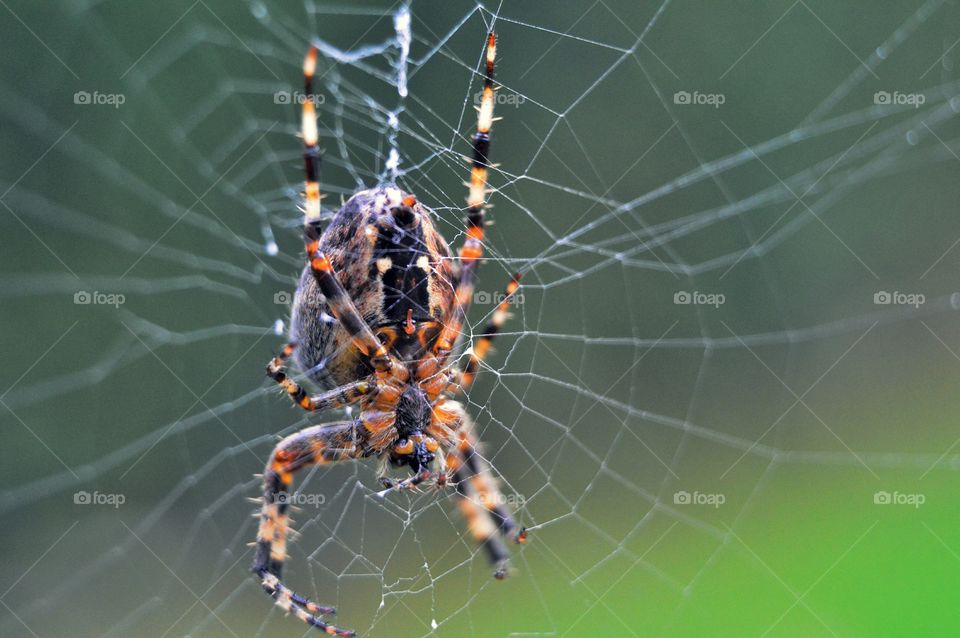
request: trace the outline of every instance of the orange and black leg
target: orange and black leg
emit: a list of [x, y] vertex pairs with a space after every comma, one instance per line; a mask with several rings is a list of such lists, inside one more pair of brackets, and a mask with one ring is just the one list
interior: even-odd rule
[[301, 133], [304, 145], [305, 189], [305, 199], [304, 210], [305, 224], [318, 223], [320, 219], [320, 203], [321, 197], [319, 183], [319, 170], [321, 162], [321, 154], [318, 142], [317, 117], [313, 97], [313, 78], [316, 70], [317, 50], [315, 46], [311, 45], [305, 58], [303, 67], [305, 92], [301, 115]]
[[312, 465], [356, 458], [358, 454], [358, 425], [348, 422], [307, 428], [282, 440], [274, 450], [265, 470], [263, 480], [263, 497], [256, 545], [256, 556], [252, 571], [258, 576], [265, 591], [275, 599], [277, 605], [306, 623], [330, 634], [346, 637], [355, 636], [355, 631], [341, 629], [322, 620], [316, 616], [335, 613], [335, 608], [316, 604], [290, 590], [281, 580], [282, 568], [287, 555], [286, 546], [289, 523], [288, 511], [294, 472]]
[[509, 317], [509, 306], [514, 294], [518, 288], [521, 275], [517, 273], [512, 278], [506, 289], [504, 298], [498, 305], [491, 318], [478, 339], [474, 342], [467, 364], [451, 386], [450, 391], [455, 393], [466, 392], [474, 381], [482, 363], [489, 353], [494, 339], [500, 332], [503, 325]]
[[267, 367], [267, 375], [279, 385], [284, 388], [295, 404], [307, 411], [320, 411], [338, 408], [355, 403], [372, 392], [374, 385], [366, 381], [359, 381], [339, 387], [319, 395], [309, 396], [301, 386], [287, 376], [285, 365], [287, 359], [292, 355], [296, 344], [288, 343], [278, 355], [271, 360]]
[[494, 566], [494, 577], [499, 580], [504, 579], [508, 573], [510, 555], [498, 533], [496, 526], [486, 514], [481, 503], [481, 498], [466, 474], [466, 469], [462, 467], [452, 471], [452, 477], [456, 484], [457, 491], [460, 496], [458, 505], [466, 520], [469, 531], [480, 545], [486, 552], [490, 561]]
[[496, 38], [494, 33], [490, 33], [487, 40], [484, 85], [478, 115], [477, 129], [473, 139], [473, 154], [470, 176], [466, 225], [467, 237], [459, 252], [461, 271], [450, 316], [444, 318], [444, 325], [435, 343], [434, 352], [445, 355], [452, 351], [462, 329], [474, 290], [477, 266], [484, 253], [484, 227], [488, 170], [491, 165], [489, 160], [490, 144], [490, 131], [493, 123], [494, 95], [494, 68], [496, 52]]
[[327, 299], [331, 312], [351, 335], [353, 343], [370, 361], [377, 372], [384, 374], [392, 368], [392, 362], [385, 349], [362, 318], [337, 277], [331, 262], [321, 248], [319, 167], [321, 158], [318, 142], [317, 118], [313, 99], [313, 77], [316, 69], [317, 49], [311, 45], [303, 64], [305, 97], [302, 107], [301, 131], [304, 145], [305, 189], [304, 220], [304, 240], [311, 269], [321, 291]]
[[486, 551], [495, 568], [494, 575], [498, 580], [507, 577], [509, 553], [502, 539], [506, 538], [516, 543], [525, 543], [527, 536], [525, 529], [516, 522], [487, 464], [477, 451], [478, 444], [472, 432], [472, 427], [465, 419], [461, 431], [461, 438], [456, 450], [448, 456], [448, 468], [456, 484], [456, 488], [461, 497], [458, 505], [466, 518], [471, 533]]
[[360, 315], [356, 307], [337, 277], [333, 267], [326, 255], [319, 247], [319, 234], [316, 226], [308, 225], [305, 229], [306, 246], [313, 275], [330, 308], [331, 313], [349, 333], [355, 346], [368, 360], [379, 376], [386, 376], [392, 368], [393, 362], [385, 346], [380, 342]]
[[486, 508], [491, 519], [503, 535], [510, 540], [522, 544], [526, 539], [526, 531], [515, 520], [486, 462], [477, 451], [476, 441], [468, 440], [459, 451], [463, 464], [465, 474], [469, 479], [475, 491], [480, 496], [480, 503]]

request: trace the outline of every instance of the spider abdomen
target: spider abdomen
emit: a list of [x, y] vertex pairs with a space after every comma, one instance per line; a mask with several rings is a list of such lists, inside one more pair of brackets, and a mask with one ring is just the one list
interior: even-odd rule
[[[387, 185], [357, 193], [351, 197], [335, 215], [321, 237], [320, 246], [329, 259], [341, 283], [363, 319], [402, 360], [413, 360], [427, 347], [427, 327], [442, 320], [453, 301], [453, 269], [448, 246], [436, 229], [430, 215], [415, 199], [394, 186]], [[372, 371], [365, 358], [351, 344], [350, 334], [339, 322], [332, 319], [330, 309], [308, 265], [301, 275], [294, 303], [290, 331], [291, 340], [297, 344], [296, 357], [298, 365], [321, 387], [332, 388], [366, 377]]]

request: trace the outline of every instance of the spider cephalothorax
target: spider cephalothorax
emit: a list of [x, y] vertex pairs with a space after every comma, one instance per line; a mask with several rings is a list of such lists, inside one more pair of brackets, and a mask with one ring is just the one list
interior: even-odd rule
[[426, 393], [418, 387], [412, 386], [403, 391], [396, 408], [396, 419], [394, 425], [397, 435], [396, 441], [391, 451], [390, 461], [397, 466], [408, 465], [414, 473], [429, 467], [439, 449], [439, 442], [428, 434], [424, 434], [424, 430], [428, 430], [431, 423], [432, 405]]
[[[319, 411], [355, 404], [360, 408], [355, 420], [309, 427], [279, 442], [264, 471], [264, 489], [253, 571], [279, 606], [328, 633], [351, 637], [355, 633], [332, 626], [316, 616], [334, 612], [294, 593], [279, 580], [286, 553], [288, 494], [295, 472], [310, 465], [375, 456], [394, 466], [409, 468], [412, 475], [400, 481], [384, 478], [382, 495], [433, 480], [441, 487], [452, 476], [460, 496], [459, 503], [471, 530], [493, 560], [497, 579], [506, 576], [508, 554], [501, 537], [522, 543], [527, 535], [504, 505], [488, 466], [480, 454], [467, 412], [452, 397], [468, 388], [507, 315], [507, 305], [519, 282], [515, 275], [462, 371], [455, 367], [454, 356], [472, 296], [477, 268], [483, 253], [485, 193], [494, 97], [493, 80], [495, 38], [492, 32], [487, 39], [484, 89], [474, 141], [465, 240], [456, 260], [434, 225], [430, 212], [412, 196], [391, 183], [356, 193], [337, 212], [324, 231], [321, 227], [317, 127], [313, 101], [304, 100], [302, 127], [306, 173], [304, 236], [308, 260], [295, 296], [289, 343], [266, 370], [304, 410]], [[324, 393], [311, 397], [285, 373], [285, 363], [290, 357]], [[311, 96], [317, 51], [311, 46], [304, 63], [305, 93]]]

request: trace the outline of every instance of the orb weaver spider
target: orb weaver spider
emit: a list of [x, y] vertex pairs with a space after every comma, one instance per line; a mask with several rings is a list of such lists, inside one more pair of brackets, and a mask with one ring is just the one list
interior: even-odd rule
[[[488, 552], [497, 580], [507, 576], [509, 554], [502, 539], [523, 543], [527, 535], [504, 504], [489, 467], [478, 452], [478, 441], [466, 412], [452, 397], [468, 389], [507, 316], [508, 304], [519, 283], [517, 274], [475, 345], [463, 371], [453, 361], [471, 299], [484, 246], [484, 222], [490, 131], [493, 121], [496, 35], [487, 36], [484, 86], [473, 143], [465, 240], [455, 261], [427, 211], [415, 197], [390, 184], [355, 193], [340, 209], [323, 233], [320, 227], [319, 147], [316, 113], [312, 99], [318, 48], [310, 46], [303, 67], [305, 91], [301, 121], [305, 167], [304, 234], [308, 261], [295, 294], [290, 330], [291, 340], [267, 366], [267, 373], [304, 410], [321, 412], [359, 403], [359, 416], [353, 421], [310, 426], [284, 439], [274, 448], [263, 475], [263, 495], [253, 571], [266, 592], [287, 612], [331, 635], [352, 636], [356, 633], [325, 622], [319, 616], [335, 613], [332, 607], [319, 605], [293, 592], [281, 580], [289, 521], [287, 495], [295, 472], [313, 465], [375, 456], [396, 466], [408, 466], [412, 475], [400, 481], [383, 478], [382, 497], [394, 490], [412, 489], [430, 479], [440, 488], [452, 477], [470, 532]], [[284, 370], [290, 357], [326, 392], [310, 397]]]

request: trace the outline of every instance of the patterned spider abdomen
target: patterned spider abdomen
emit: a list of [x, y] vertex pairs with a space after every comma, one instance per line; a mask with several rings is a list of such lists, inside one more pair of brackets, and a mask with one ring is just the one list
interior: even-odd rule
[[[328, 257], [338, 278], [363, 319], [401, 360], [413, 360], [429, 345], [428, 341], [453, 303], [455, 276], [448, 246], [436, 229], [429, 213], [410, 195], [390, 184], [354, 194], [335, 215], [320, 239], [320, 248]], [[294, 301], [290, 331], [291, 340], [297, 344], [295, 355], [298, 365], [322, 388], [333, 388], [364, 378], [373, 371], [368, 362], [351, 343], [351, 336], [340, 322], [331, 320], [331, 311], [308, 264], [301, 275]]]

